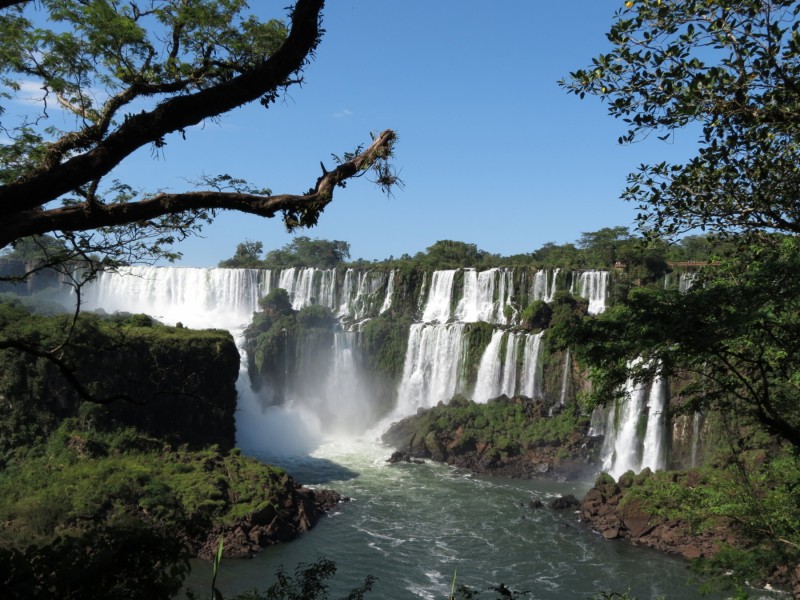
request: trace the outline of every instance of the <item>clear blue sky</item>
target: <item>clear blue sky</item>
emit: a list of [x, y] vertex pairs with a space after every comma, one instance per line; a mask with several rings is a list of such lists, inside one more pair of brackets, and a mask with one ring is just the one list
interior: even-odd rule
[[[173, 135], [160, 158], [154, 162], [149, 149], [133, 156], [120, 174], [135, 176], [142, 186], [186, 190], [185, 180], [204, 174], [228, 173], [271, 188], [276, 193], [307, 191], [319, 174], [320, 159], [331, 167], [330, 156], [369, 142], [369, 132], [392, 128], [399, 133], [396, 162], [406, 186], [389, 199], [364, 179], [338, 191], [316, 228], [295, 234], [350, 242], [352, 258], [379, 259], [415, 253], [444, 238], [477, 244], [483, 250], [506, 255], [532, 251], [547, 242], [575, 242], [582, 232], [633, 223], [636, 208], [618, 199], [628, 173], [641, 163], [685, 158], [695, 143], [691, 132], [678, 132], [676, 144], [651, 140], [624, 148], [616, 142], [625, 125], [609, 117], [600, 100], [566, 94], [556, 83], [608, 48], [605, 35], [622, 0], [581, 0], [545, 2], [541, 0], [401, 0], [329, 0], [324, 17], [325, 34], [315, 60], [306, 71], [306, 84], [267, 110], [255, 104], [224, 116], [219, 124], [210, 123], [187, 132], [187, 143]], [[266, 249], [278, 248], [292, 240], [280, 221], [227, 213], [205, 229], [203, 238], [182, 242], [183, 266], [212, 266], [233, 254], [236, 244], [245, 239], [262, 241]], [[286, 0], [252, 0], [251, 5], [263, 16], [282, 16]]]

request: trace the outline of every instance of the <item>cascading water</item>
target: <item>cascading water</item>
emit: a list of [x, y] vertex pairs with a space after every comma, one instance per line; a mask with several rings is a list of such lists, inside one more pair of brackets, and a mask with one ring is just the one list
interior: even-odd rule
[[503, 366], [500, 360], [502, 341], [505, 335], [504, 330], [495, 330], [489, 343], [484, 352], [479, 365], [473, 400], [477, 402], [484, 402], [501, 394], [502, 384], [501, 378], [503, 374]]
[[182, 323], [188, 327], [242, 329], [250, 320], [257, 307], [261, 292], [259, 282], [259, 271], [252, 269], [213, 269], [145, 267], [124, 267], [115, 272], [101, 272], [95, 281], [85, 287], [82, 294], [83, 308], [87, 310], [101, 309], [109, 313], [117, 312], [146, 313], [168, 324]]
[[541, 383], [542, 375], [542, 356], [540, 351], [543, 332], [535, 334], [530, 334], [525, 337], [525, 341], [522, 371], [523, 375], [520, 384], [519, 393], [530, 398], [540, 398], [543, 396]]
[[389, 274], [389, 278], [387, 284], [387, 288], [383, 304], [381, 306], [379, 313], [382, 314], [391, 309], [394, 292], [395, 272], [393, 269]]
[[429, 292], [422, 318], [425, 323], [444, 323], [448, 321], [450, 317], [452, 292], [456, 270], [447, 270], [445, 271], [435, 271], [433, 274]]
[[510, 397], [515, 394], [517, 386], [517, 376], [518, 378], [517, 368], [518, 348], [520, 335], [512, 332], [508, 334], [506, 342], [505, 357], [503, 364], [502, 376], [500, 392]]
[[697, 279], [697, 273], [682, 273], [679, 278], [679, 282], [678, 287], [680, 292], [683, 293], [687, 292], [693, 286]]
[[540, 270], [535, 273], [529, 296], [530, 301], [537, 301], [552, 302], [555, 296], [557, 289], [557, 277], [561, 269], [557, 268], [552, 271], [544, 270]]
[[698, 467], [698, 460], [699, 448], [701, 431], [703, 420], [703, 413], [699, 412], [695, 412], [692, 421], [692, 431], [691, 454], [690, 461], [691, 459], [691, 467]]
[[570, 350], [567, 349], [564, 361], [564, 369], [562, 375], [562, 383], [559, 398], [559, 402], [562, 407], [566, 405], [571, 381], [571, 377], [570, 375], [572, 366]]
[[639, 424], [642, 413], [642, 408], [645, 404], [647, 388], [630, 380], [626, 385], [626, 396], [621, 402], [621, 406], [616, 408], [620, 411], [619, 428], [614, 439], [612, 452], [604, 458], [603, 469], [616, 478], [629, 470], [638, 471], [641, 462], [640, 455], [640, 440], [638, 432]]
[[608, 421], [603, 432], [606, 436], [603, 451], [603, 469], [616, 478], [629, 470], [637, 472], [647, 467], [655, 471], [666, 467], [666, 415], [668, 399], [668, 385], [666, 380], [660, 376], [656, 376], [648, 385], [629, 380], [626, 385], [625, 396], [614, 408], [608, 411]]
[[395, 417], [401, 417], [413, 414], [419, 409], [433, 406], [440, 401], [448, 401], [460, 387], [464, 345], [464, 324], [432, 325], [419, 323], [411, 325], [402, 378], [399, 388]]
[[587, 271], [580, 274], [579, 283], [579, 295], [589, 300], [589, 306], [588, 310], [589, 314], [594, 315], [602, 313], [605, 309], [605, 304], [607, 293], [607, 288], [609, 276], [609, 272], [605, 271]]
[[513, 279], [513, 270], [495, 268], [484, 271], [478, 272], [473, 269], [464, 270], [464, 284], [462, 296], [456, 308], [455, 315], [456, 319], [463, 322], [477, 322], [481, 321], [491, 323], [506, 324], [510, 321], [506, 315], [506, 307], [510, 306], [514, 292]]
[[666, 427], [666, 409], [668, 394], [668, 388], [666, 380], [660, 376], [656, 376], [652, 382], [649, 396], [647, 426], [644, 438], [641, 469], [649, 468], [653, 471], [665, 468], [666, 461], [664, 440]]

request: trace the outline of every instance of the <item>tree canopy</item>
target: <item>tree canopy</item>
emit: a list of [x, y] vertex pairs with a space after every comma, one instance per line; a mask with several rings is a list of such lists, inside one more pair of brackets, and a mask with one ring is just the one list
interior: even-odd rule
[[[109, 180], [112, 170], [139, 148], [150, 146], [157, 151], [167, 144], [179, 143], [185, 129], [257, 100], [267, 108], [288, 89], [303, 82], [303, 72], [321, 40], [321, 16], [324, 0], [298, 0], [289, 10], [289, 24], [277, 20], [261, 21], [249, 12], [245, 0], [210, 1], [150, 0], [145, 2], [98, 0], [5, 0], [0, 3], [0, 127], [10, 143], [0, 145], [0, 249], [24, 237], [52, 233], [83, 253], [95, 251], [116, 260], [130, 260], [143, 256], [172, 256], [169, 245], [195, 232], [222, 210], [235, 210], [269, 218], [281, 214], [288, 229], [313, 226], [335, 193], [349, 179], [372, 171], [376, 183], [387, 191], [397, 182], [389, 163], [396, 136], [390, 129], [375, 135], [368, 146], [343, 153], [332, 170], [324, 168], [305, 193], [274, 194], [264, 184], [252, 184], [227, 174], [203, 177], [193, 188], [180, 192], [134, 189], [128, 182]], [[6, 106], [25, 87], [40, 90], [39, 103], [29, 112], [13, 119]], [[51, 119], [52, 105], [61, 107], [72, 119]]]
[[337, 240], [312, 239], [306, 236], [298, 236], [281, 248], [269, 251], [263, 259], [259, 258], [263, 252], [263, 242], [246, 240], [238, 245], [232, 258], [221, 261], [218, 266], [232, 268], [277, 268], [308, 267], [331, 268], [336, 267], [350, 258], [350, 246], [348, 242]]
[[[613, 49], [594, 58], [590, 67], [576, 71], [562, 85], [579, 96], [597, 95], [608, 103], [609, 113], [628, 124], [620, 143], [632, 143], [653, 133], [668, 141], [676, 131], [694, 125], [700, 129], [698, 154], [683, 164], [642, 165], [630, 176], [622, 197], [637, 204], [639, 229], [657, 239], [700, 230], [713, 234], [706, 238], [688, 238], [682, 248], [687, 258], [721, 249], [688, 290], [632, 288], [619, 304], [602, 316], [554, 332], [592, 371], [595, 400], [606, 403], [618, 396], [626, 380], [649, 381], [657, 374], [670, 376], [681, 392], [682, 409], [688, 412], [714, 410], [726, 427], [731, 449], [726, 459], [737, 467], [732, 473], [752, 501], [744, 508], [731, 507], [724, 498], [717, 508], [749, 530], [748, 562], [767, 565], [767, 574], [785, 568], [796, 585], [800, 532], [794, 519], [782, 530], [787, 515], [797, 515], [796, 458], [800, 452], [800, 363], [797, 346], [800, 311], [796, 272], [800, 263], [800, 37], [800, 2], [785, 0], [626, 0], [607, 35]], [[787, 492], [796, 502], [772, 507], [764, 490], [752, 492], [761, 471], [744, 466], [742, 455], [767, 433], [770, 455], [782, 446], [794, 454], [795, 470], [785, 474], [785, 482], [764, 484]], [[736, 578], [749, 570], [741, 561], [733, 568]]]
[[799, 234], [798, 213], [800, 202], [800, 39], [798, 35], [800, 4], [793, 0], [630, 0], [615, 16], [615, 22], [607, 35], [613, 49], [594, 58], [590, 67], [573, 72], [563, 85], [578, 96], [595, 95], [607, 101], [610, 115], [622, 119], [629, 128], [619, 141], [632, 142], [652, 134], [668, 140], [676, 130], [696, 123], [701, 129], [699, 153], [684, 165], [667, 164], [643, 165], [630, 176], [622, 197], [638, 205], [640, 225], [661, 235], [685, 232], [698, 228], [717, 233], [770, 230]]
[[[565, 86], [579, 95], [596, 94], [608, 102], [610, 114], [623, 119], [630, 129], [619, 141], [626, 144], [653, 131], [669, 133], [696, 121], [703, 127], [699, 154], [685, 165], [644, 165], [631, 176], [623, 197], [640, 202], [639, 227], [652, 236], [665, 237], [698, 227], [736, 241], [721, 264], [705, 269], [701, 282], [682, 296], [664, 290], [628, 296], [624, 306], [604, 317], [609, 327], [621, 327], [613, 337], [607, 332], [575, 332], [588, 344], [590, 362], [604, 367], [597, 372], [617, 381], [640, 370], [630, 359], [649, 355], [664, 372], [697, 367], [708, 389], [721, 389], [745, 402], [745, 410], [770, 430], [800, 448], [800, 426], [793, 407], [797, 400], [793, 382], [787, 390], [779, 381], [796, 382], [800, 367], [785, 356], [795, 354], [792, 340], [774, 330], [776, 326], [792, 331], [799, 311], [786, 295], [800, 250], [793, 237], [798, 233], [800, 120], [800, 2], [635, 0], [624, 3], [608, 35], [613, 51], [595, 58], [591, 68], [574, 72]], [[689, 238], [684, 246], [695, 254], [713, 238]], [[701, 405], [718, 405], [719, 394], [703, 393]], [[608, 344], [628, 345], [624, 352], [606, 352]], [[781, 395], [790, 397], [779, 402], [783, 412], [772, 404]], [[668, 314], [690, 325], [681, 327]]]

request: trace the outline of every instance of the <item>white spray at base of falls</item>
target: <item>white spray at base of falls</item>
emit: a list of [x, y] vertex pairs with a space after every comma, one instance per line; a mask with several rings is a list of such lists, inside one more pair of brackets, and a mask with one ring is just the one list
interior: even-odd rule
[[257, 310], [259, 298], [282, 284], [290, 288], [292, 304], [298, 307], [320, 302], [329, 307], [345, 306], [351, 312], [347, 316], [354, 319], [376, 312], [388, 304], [381, 291], [387, 287], [392, 274], [371, 271], [352, 273], [348, 282], [339, 286], [342, 291], [336, 292], [337, 273], [335, 269], [286, 269], [278, 271], [247, 269], [205, 269], [162, 267], [126, 267], [118, 270], [99, 273], [97, 279], [83, 288], [84, 309], [112, 312], [146, 313], [169, 325], [180, 323], [193, 328], [222, 328], [231, 331], [241, 355], [241, 366], [237, 384], [238, 398], [236, 418], [238, 444], [250, 450], [280, 455], [311, 452], [324, 436], [349, 436], [360, 434], [374, 419], [369, 393], [362, 385], [354, 341], [356, 333], [335, 330], [328, 364], [319, 364], [318, 393], [301, 396], [289, 394], [286, 406], [273, 406], [272, 392], [264, 386], [258, 393], [253, 391], [248, 371], [243, 332]]
[[[487, 319], [498, 325], [481, 361], [473, 399], [481, 402], [502, 394], [543, 398], [541, 333], [531, 334], [504, 328], [516, 280], [523, 295], [554, 294], [558, 271], [536, 273], [533, 279], [515, 278], [511, 269], [492, 269], [481, 272], [464, 269], [464, 294], [458, 303], [453, 296], [457, 270], [438, 271], [424, 276], [426, 292], [415, 300], [428, 323], [411, 324], [401, 381], [396, 389], [397, 399], [391, 417], [400, 418], [448, 400], [456, 393], [467, 393], [464, 368], [467, 331], [465, 322], [452, 322], [454, 318]], [[117, 273], [103, 273], [83, 291], [87, 308], [101, 308], [107, 311], [146, 312], [168, 324], [182, 323], [195, 328], [217, 327], [240, 333], [258, 309], [258, 300], [272, 289], [285, 286], [296, 309], [318, 303], [329, 308], [349, 323], [381, 314], [390, 308], [395, 284], [394, 271], [302, 268], [276, 270], [131, 267]], [[317, 439], [324, 434], [352, 435], [364, 430], [373, 418], [369, 390], [362, 389], [356, 335], [338, 330], [332, 337], [331, 349], [319, 371], [318, 392], [282, 390], [288, 402], [283, 408], [269, 407], [270, 399], [252, 392], [245, 368], [239, 379], [240, 410], [237, 416], [243, 444], [257, 445], [274, 442], [271, 452], [284, 443], [296, 451], [299, 438]], [[621, 410], [616, 430], [613, 418], [605, 424], [607, 443], [606, 464], [617, 474], [621, 469], [660, 468], [664, 456], [663, 432], [664, 412], [650, 402], [649, 414], [643, 414], [648, 399], [633, 400], [634, 406]], [[592, 310], [604, 310], [608, 273], [593, 271], [572, 280], [588, 296]], [[282, 423], [277, 433], [265, 433], [266, 421]], [[565, 399], [569, 364], [565, 365], [560, 398]], [[295, 438], [295, 442], [278, 441], [287, 437]], [[527, 280], [535, 289], [525, 289]], [[648, 422], [647, 432], [643, 432], [645, 418]]]

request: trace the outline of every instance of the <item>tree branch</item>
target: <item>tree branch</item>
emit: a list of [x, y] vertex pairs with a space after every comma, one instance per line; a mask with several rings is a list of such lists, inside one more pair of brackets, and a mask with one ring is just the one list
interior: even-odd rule
[[14, 6], [25, 4], [32, 0], [0, 0], [0, 10]]
[[228, 81], [190, 95], [176, 96], [164, 101], [151, 111], [130, 116], [114, 131], [90, 150], [65, 162], [34, 173], [23, 179], [0, 188], [0, 210], [5, 218], [37, 208], [73, 190], [79, 186], [106, 174], [124, 159], [140, 147], [161, 140], [165, 135], [191, 126], [269, 94], [281, 87], [291, 74], [301, 69], [319, 42], [319, 19], [324, 0], [298, 0], [292, 13], [292, 26], [286, 41], [277, 52], [259, 66]]
[[45, 210], [32, 210], [14, 215], [0, 224], [0, 248], [19, 238], [54, 231], [79, 231], [145, 221], [169, 214], [208, 210], [235, 210], [270, 218], [283, 211], [289, 227], [309, 224], [290, 221], [294, 214], [310, 212], [317, 214], [332, 201], [335, 189], [348, 179], [355, 177], [365, 172], [379, 161], [386, 160], [391, 154], [396, 135], [392, 130], [386, 130], [379, 135], [367, 149], [319, 177], [314, 187], [308, 193], [300, 195], [286, 194], [267, 196], [245, 193], [213, 191], [201, 191], [172, 194], [161, 193], [137, 202], [102, 205], [88, 202]]

